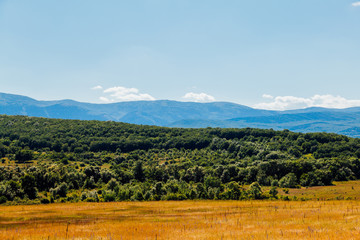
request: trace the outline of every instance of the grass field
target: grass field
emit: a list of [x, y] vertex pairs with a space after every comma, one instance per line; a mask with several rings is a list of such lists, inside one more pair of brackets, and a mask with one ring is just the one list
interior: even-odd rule
[[12, 206], [0, 206], [0, 239], [156, 239], [286, 239], [360, 239], [360, 201], [339, 201], [233, 201], [196, 201], [170, 202], [131, 202], [109, 203], [71, 203], [44, 205]]
[[289, 194], [285, 194], [279, 187], [279, 192], [281, 195], [288, 196], [291, 198], [295, 196], [299, 199], [303, 198], [309, 200], [344, 200], [349, 199], [356, 200], [360, 200], [360, 181], [356, 179], [356, 181], [334, 182], [332, 186], [323, 186], [309, 187], [307, 188], [303, 187], [299, 189], [289, 189]]

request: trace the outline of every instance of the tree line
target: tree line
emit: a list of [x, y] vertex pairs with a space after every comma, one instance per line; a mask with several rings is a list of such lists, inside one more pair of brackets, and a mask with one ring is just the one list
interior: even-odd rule
[[[150, 200], [219, 199], [248, 199], [277, 198], [277, 187], [288, 188], [307, 186], [331, 185], [333, 181], [344, 181], [360, 178], [360, 140], [336, 134], [322, 133], [297, 133], [286, 130], [279, 131], [260, 129], [228, 129], [214, 128], [192, 129], [169, 128], [112, 122], [67, 120], [0, 115], [0, 157], [2, 162], [0, 166], [0, 202], [16, 202], [95, 201]], [[272, 186], [269, 191], [263, 192], [262, 186]]]

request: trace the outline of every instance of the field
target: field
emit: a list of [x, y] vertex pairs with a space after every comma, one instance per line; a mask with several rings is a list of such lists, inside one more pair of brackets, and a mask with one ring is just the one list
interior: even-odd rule
[[[355, 181], [333, 182], [333, 186], [324, 186], [306, 187], [286, 189], [289, 191], [287, 194], [283, 191], [284, 189], [279, 188], [279, 194], [283, 196], [287, 196], [291, 199], [296, 198], [300, 200], [302, 199], [305, 200], [360, 200], [360, 180], [353, 180]], [[271, 188], [268, 187], [264, 187], [264, 190], [267, 191]]]
[[355, 181], [337, 182], [333, 182], [333, 186], [325, 186], [307, 187], [309, 188], [303, 187], [299, 189], [289, 189], [289, 194], [284, 194], [284, 191], [278, 191], [283, 195], [287, 195], [291, 198], [295, 196], [299, 199], [304, 198], [304, 199], [321, 200], [346, 200], [344, 199], [360, 200], [360, 180]]
[[160, 239], [291, 239], [360, 239], [360, 205], [358, 201], [347, 201], [340, 200], [336, 201], [219, 201], [145, 202], [93, 203], [70, 203], [46, 205], [11, 206], [0, 206], [0, 239]]

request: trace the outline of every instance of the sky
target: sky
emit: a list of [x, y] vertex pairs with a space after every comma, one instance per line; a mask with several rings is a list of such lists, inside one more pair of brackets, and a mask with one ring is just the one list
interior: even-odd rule
[[84, 102], [103, 103], [140, 100], [171, 100], [204, 102], [221, 101], [232, 102], [257, 108], [282, 110], [317, 106], [339, 108], [360, 106], [360, 2], [353, 0], [303, 0], [299, 1], [279, 0], [225, 0], [122, 0], [64, 0], [60, 1], [42, 0], [0, 0], [0, 92], [24, 95], [40, 100], [71, 99]]

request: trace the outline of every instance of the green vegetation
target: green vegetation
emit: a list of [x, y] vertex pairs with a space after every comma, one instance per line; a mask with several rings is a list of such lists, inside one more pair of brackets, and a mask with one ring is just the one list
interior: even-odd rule
[[333, 181], [344, 181], [360, 179], [360, 140], [339, 135], [323, 133], [295, 133], [287, 130], [281, 131], [254, 129], [222, 129], [218, 128], [192, 129], [167, 128], [136, 125], [113, 122], [65, 120], [0, 115], [0, 203], [8, 202], [19, 203], [47, 203], [51, 202], [82, 201], [95, 202], [99, 201], [213, 199], [254, 199], [277, 198], [278, 188], [299, 188], [303, 186], [316, 186], [331, 185]]

